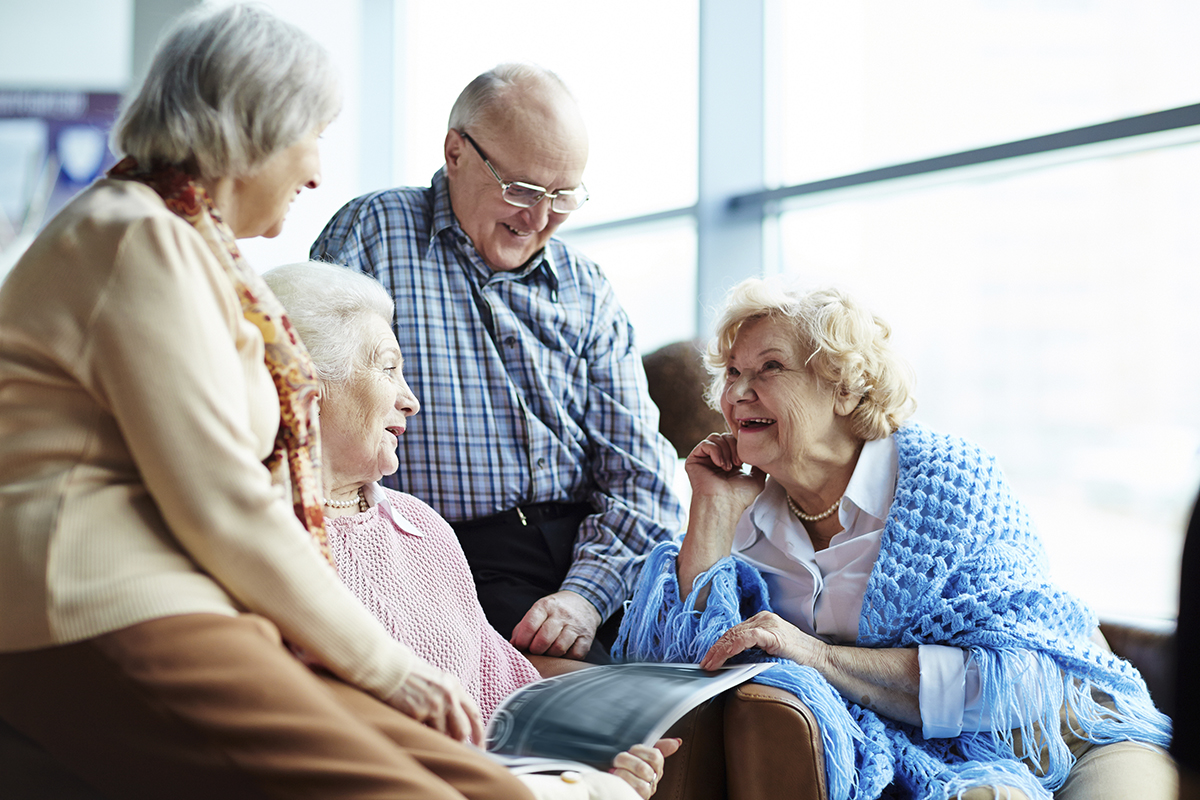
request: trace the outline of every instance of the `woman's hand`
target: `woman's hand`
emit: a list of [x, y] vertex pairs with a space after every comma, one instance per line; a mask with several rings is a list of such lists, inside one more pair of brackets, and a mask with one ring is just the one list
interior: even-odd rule
[[713, 433], [696, 446], [685, 461], [685, 469], [692, 487], [692, 496], [723, 497], [740, 506], [738, 513], [750, 505], [764, 487], [766, 474], [757, 468], [752, 468], [749, 475], [742, 473], [743, 463], [738, 455], [736, 435], [726, 433]]
[[717, 670], [730, 658], [748, 649], [758, 648], [770, 655], [788, 659], [802, 665], [812, 666], [822, 672], [829, 645], [807, 634], [774, 613], [763, 611], [726, 631], [711, 647], [699, 663], [704, 670]]
[[643, 800], [648, 800], [654, 793], [663, 774], [665, 758], [676, 752], [682, 743], [681, 738], [659, 739], [653, 747], [638, 744], [614, 758], [611, 773], [619, 777], [631, 786]]
[[[742, 472], [743, 463], [737, 455], [737, 438], [731, 434], [714, 433], [698, 444], [686, 459], [685, 466], [692, 488], [687, 535], [683, 539], [677, 563], [677, 574], [681, 598], [686, 598], [691, 593], [694, 580], [724, 557], [730, 555], [735, 527], [742, 514], [764, 488], [767, 474], [754, 467], [748, 475]], [[703, 609], [709, 589], [706, 585], [695, 600], [697, 610]]]
[[920, 675], [918, 648], [879, 648], [831, 645], [813, 637], [771, 612], [761, 612], [725, 632], [703, 657], [699, 665], [706, 670], [716, 670], [733, 656], [754, 646], [771, 655], [788, 659], [798, 664], [813, 667], [845, 698], [885, 716], [916, 726], [922, 726], [919, 701]]
[[418, 660], [402, 687], [387, 700], [389, 704], [411, 717], [459, 741], [471, 740], [482, 744], [484, 731], [481, 715], [475, 703], [456, 677], [425, 662]]

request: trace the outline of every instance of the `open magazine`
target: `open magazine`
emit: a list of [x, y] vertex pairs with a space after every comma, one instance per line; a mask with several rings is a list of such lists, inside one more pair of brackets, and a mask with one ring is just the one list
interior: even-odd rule
[[715, 671], [706, 671], [693, 664], [628, 663], [597, 666], [543, 679], [522, 687], [503, 701], [487, 726], [485, 750], [515, 773], [590, 769], [608, 770], [614, 757], [637, 743], [652, 745], [680, 718], [702, 702], [746, 681], [772, 665], [768, 663], [727, 666]]

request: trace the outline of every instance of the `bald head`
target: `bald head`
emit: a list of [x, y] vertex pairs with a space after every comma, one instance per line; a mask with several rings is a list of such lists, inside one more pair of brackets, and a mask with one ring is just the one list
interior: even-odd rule
[[545, 125], [548, 120], [574, 138], [582, 138], [585, 147], [587, 142], [587, 130], [574, 97], [561, 78], [549, 70], [530, 64], [503, 64], [489, 70], [469, 83], [450, 110], [450, 131], [473, 131], [484, 125], [535, 129], [528, 126]]
[[579, 190], [588, 154], [587, 130], [575, 99], [559, 78], [551, 72], [532, 65], [504, 64], [474, 79], [460, 95], [451, 112], [445, 144], [446, 172], [452, 208], [460, 224], [482, 258], [494, 270], [518, 270], [544, 246], [567, 214], [552, 211], [550, 200], [544, 199], [529, 207], [508, 204], [500, 182], [518, 182], [550, 192]]

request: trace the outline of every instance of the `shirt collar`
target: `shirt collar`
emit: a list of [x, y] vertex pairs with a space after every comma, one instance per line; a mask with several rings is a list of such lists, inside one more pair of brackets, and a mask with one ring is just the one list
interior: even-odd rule
[[447, 177], [444, 166], [436, 172], [431, 181], [433, 193], [433, 219], [426, 258], [431, 258], [431, 251], [440, 235], [444, 233], [467, 255], [471, 264], [483, 282], [494, 279], [501, 280], [523, 280], [542, 269], [552, 289], [557, 290], [559, 284], [557, 269], [552, 259], [546, 258], [546, 250], [553, 244], [554, 239], [532, 257], [529, 263], [519, 271], [502, 273], [491, 270], [477, 253], [455, 215], [452, 208]]
[[381, 515], [389, 520], [399, 530], [406, 534], [421, 538], [424, 534], [419, 528], [404, 517], [402, 513], [392, 505], [389, 494], [377, 483], [365, 484], [364, 493], [369, 505], [378, 508]]
[[875, 519], [881, 528], [886, 522], [889, 510], [893, 502], [898, 471], [898, 454], [894, 439], [890, 436], [881, 439], [865, 442], [863, 446], [853, 473], [844, 495], [844, 499]]
[[459, 225], [453, 212], [448, 187], [448, 179], [443, 165], [434, 175], [431, 181], [431, 185], [433, 192], [433, 221], [430, 232], [430, 247], [443, 231], [449, 230], [455, 235], [467, 238]]
[[[844, 526], [852, 511], [844, 506], [848, 503], [875, 520], [876, 524], [863, 524], [866, 520], [860, 520], [853, 526], [855, 534], [881, 528], [885, 525], [894, 497], [898, 467], [898, 453], [893, 437], [864, 443], [838, 513]], [[739, 550], [748, 548], [757, 540], [760, 531], [781, 550], [790, 532], [800, 528], [788, 508], [783, 487], [772, 478], [768, 478], [763, 491], [748, 508], [742, 519], [749, 519], [751, 525], [739, 525], [735, 532], [734, 549]], [[810, 549], [808, 538], [800, 537]]]
[[[778, 547], [781, 547], [794, 520], [786, 503], [786, 493], [781, 485], [774, 478], [768, 477], [764, 489], [749, 506], [736, 527], [733, 546], [735, 550], [744, 550], [753, 545], [760, 536], [764, 536]], [[742, 524], [747, 521], [751, 524]]]

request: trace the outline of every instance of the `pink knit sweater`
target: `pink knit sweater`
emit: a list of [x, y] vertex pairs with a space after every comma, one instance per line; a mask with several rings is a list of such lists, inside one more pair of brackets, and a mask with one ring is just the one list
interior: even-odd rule
[[425, 503], [409, 495], [372, 486], [371, 496], [384, 498], [361, 514], [326, 520], [329, 544], [342, 580], [393, 636], [428, 662], [457, 676], [477, 703], [486, 721], [500, 701], [514, 690], [540, 677], [533, 665], [489, 625], [479, 603], [466, 558], [449, 524]]

